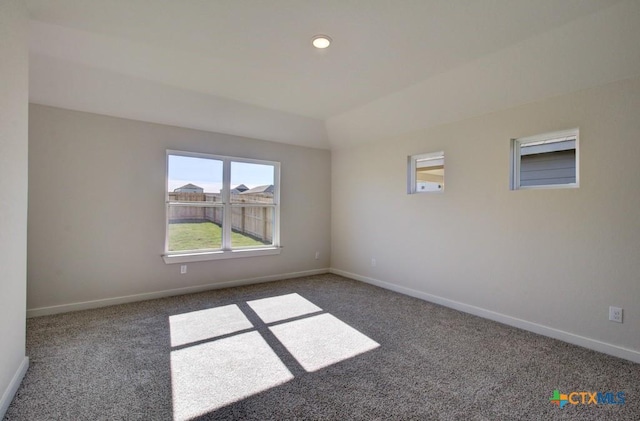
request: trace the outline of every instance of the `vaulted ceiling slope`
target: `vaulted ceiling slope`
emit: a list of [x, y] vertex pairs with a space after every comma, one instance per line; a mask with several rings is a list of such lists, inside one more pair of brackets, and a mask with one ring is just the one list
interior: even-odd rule
[[[269, 0], [190, 0], [177, 2], [156, 0], [27, 0], [31, 16], [30, 94], [32, 102], [85, 111], [321, 148], [337, 148], [387, 137], [640, 74], [640, 2], [634, 0], [384, 0], [351, 1]], [[317, 33], [327, 33], [335, 40], [328, 50], [313, 50], [310, 38]]]

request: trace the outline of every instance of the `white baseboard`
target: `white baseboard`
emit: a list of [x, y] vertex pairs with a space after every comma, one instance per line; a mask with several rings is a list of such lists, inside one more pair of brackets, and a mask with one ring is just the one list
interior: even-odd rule
[[8, 386], [4, 392], [0, 401], [0, 419], [4, 419], [4, 417], [27, 371], [29, 365], [29, 361], [28, 357], [24, 357], [21, 363]]
[[294, 278], [329, 273], [329, 268], [318, 269], [280, 274], [246, 279], [201, 285], [132, 295], [104, 299], [81, 302], [53, 306], [28, 309], [27, 314], [28, 318], [69, 312], [104, 307], [114, 305], [147, 300], [200, 292], [212, 290], [254, 284]]
[[330, 273], [336, 274], [400, 293], [467, 313], [549, 337], [634, 362], [640, 364], [640, 352], [571, 333], [510, 316], [460, 302], [448, 299], [420, 291], [338, 269], [331, 268]]

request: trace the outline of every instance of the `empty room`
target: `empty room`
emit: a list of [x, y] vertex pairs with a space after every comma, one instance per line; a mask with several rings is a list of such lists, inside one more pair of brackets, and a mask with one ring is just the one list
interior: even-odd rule
[[640, 414], [640, 1], [633, 0], [0, 0], [0, 312], [0, 418], [6, 420], [383, 420], [639, 420]]

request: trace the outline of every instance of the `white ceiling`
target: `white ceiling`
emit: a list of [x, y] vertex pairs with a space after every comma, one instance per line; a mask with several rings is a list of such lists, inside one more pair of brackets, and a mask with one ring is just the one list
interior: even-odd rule
[[[368, 122], [361, 114], [377, 102], [456, 72], [521, 45], [578, 22], [605, 14], [621, 4], [637, 13], [637, 1], [599, 0], [329, 0], [215, 0], [27, 0], [31, 16], [31, 100], [37, 103], [317, 147], [364, 138], [366, 132], [354, 136], [354, 130]], [[317, 33], [329, 34], [335, 42], [324, 52], [311, 48], [310, 38]], [[492, 111], [481, 107], [471, 113]]]

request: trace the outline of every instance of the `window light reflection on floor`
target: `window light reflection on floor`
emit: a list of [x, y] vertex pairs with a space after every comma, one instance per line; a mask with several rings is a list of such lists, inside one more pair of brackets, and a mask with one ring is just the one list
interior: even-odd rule
[[311, 317], [277, 325], [269, 328], [306, 371], [312, 372], [374, 349], [380, 346], [379, 344], [330, 314], [323, 314]]
[[279, 341], [306, 372], [313, 372], [372, 350], [380, 345], [362, 333], [317, 306], [298, 294], [293, 293], [235, 304], [170, 316], [171, 352], [171, 371], [174, 420], [181, 421], [209, 413], [222, 407], [288, 382], [294, 378], [291, 367], [287, 367], [280, 356], [269, 346], [264, 335], [270, 336], [270, 341]]
[[308, 314], [322, 311], [322, 309], [296, 293], [249, 301], [247, 303], [265, 323], [269, 323], [276, 322]]
[[175, 315], [169, 317], [171, 341], [171, 346], [174, 347], [196, 342], [221, 336], [254, 327], [237, 305], [234, 304], [220, 307], [207, 309]]
[[171, 352], [171, 364], [172, 386], [174, 421], [184, 421], [209, 412], [291, 380], [293, 376], [280, 359], [257, 331], [253, 331], [181, 349]]

